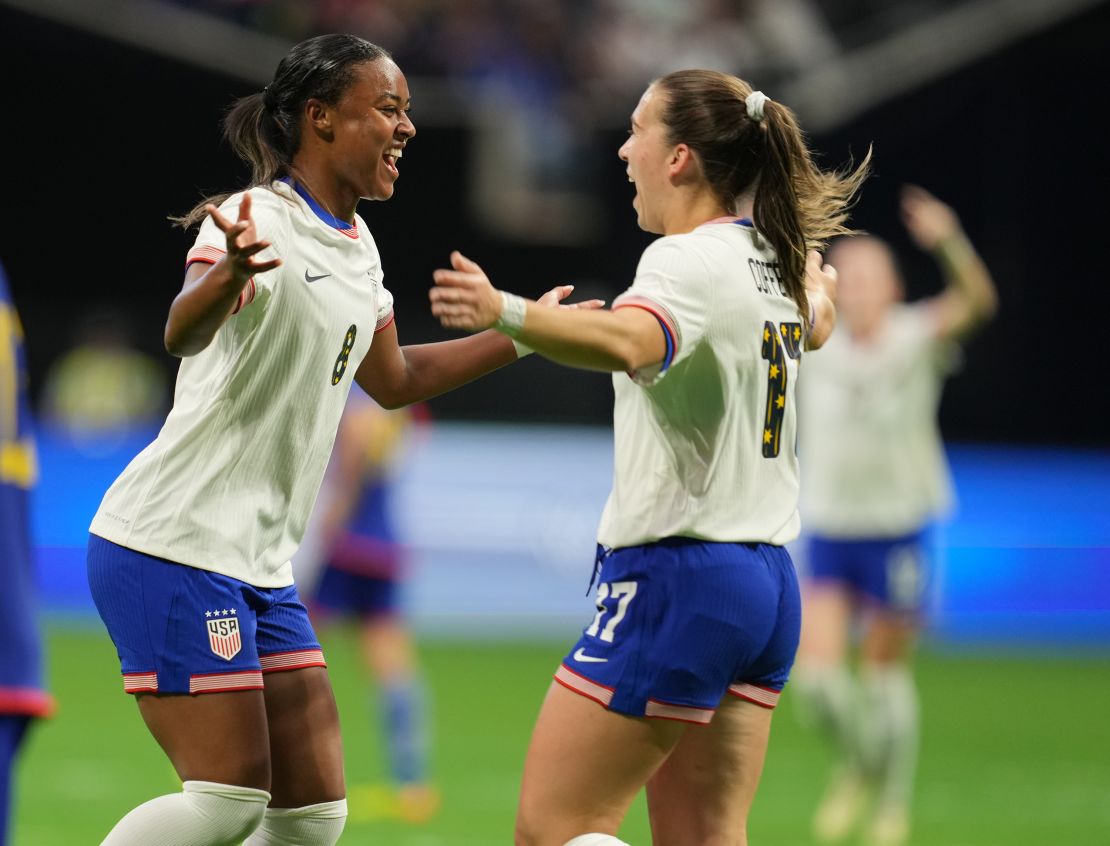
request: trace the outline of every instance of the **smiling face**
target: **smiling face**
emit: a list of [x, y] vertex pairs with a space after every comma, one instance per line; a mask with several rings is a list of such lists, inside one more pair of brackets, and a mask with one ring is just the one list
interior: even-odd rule
[[333, 137], [331, 153], [335, 170], [356, 192], [359, 197], [375, 200], [385, 200], [392, 196], [395, 182], [399, 176], [398, 162], [408, 141], [417, 132], [408, 115], [411, 102], [406, 79], [395, 63], [387, 58], [359, 64], [354, 70], [354, 78], [331, 111]]
[[670, 182], [669, 169], [672, 147], [666, 140], [666, 129], [661, 120], [663, 94], [654, 86], [650, 86], [644, 93], [632, 115], [629, 136], [618, 152], [618, 156], [626, 163], [629, 180], [635, 184], [636, 192], [633, 202], [640, 228], [652, 233], [664, 233], [663, 219], [667, 195], [666, 190]]

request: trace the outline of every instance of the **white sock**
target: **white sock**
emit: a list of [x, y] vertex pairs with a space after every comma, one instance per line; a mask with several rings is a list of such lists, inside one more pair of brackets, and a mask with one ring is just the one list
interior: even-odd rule
[[261, 824], [242, 846], [333, 846], [338, 840], [343, 830], [347, 815], [347, 803], [345, 799], [288, 809], [280, 808], [267, 809]]
[[564, 846], [628, 846], [630, 845], [611, 835], [596, 833], [590, 833], [578, 836], [567, 842]]
[[902, 665], [867, 666], [863, 672], [863, 684], [867, 706], [865, 741], [868, 762], [879, 786], [878, 805], [903, 806], [909, 804], [916, 765], [919, 734], [919, 713], [915, 683], [909, 669]]
[[851, 770], [860, 770], [860, 697], [857, 683], [845, 665], [837, 664], [825, 666], [812, 666], [796, 669], [789, 683], [799, 702], [799, 712], [803, 720], [813, 725], [833, 742], [840, 755], [842, 765]]
[[201, 781], [185, 781], [182, 793], [161, 796], [138, 806], [118, 822], [103, 842], [101, 846], [237, 846], [260, 824], [271, 796], [266, 791], [244, 787]]

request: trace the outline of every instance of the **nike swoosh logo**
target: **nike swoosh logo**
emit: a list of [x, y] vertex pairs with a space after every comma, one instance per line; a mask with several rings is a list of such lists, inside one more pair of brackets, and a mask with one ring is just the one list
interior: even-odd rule
[[306, 268], [304, 278], [307, 283], [314, 283], [314, 282], [327, 277], [332, 274], [324, 274], [316, 276], [311, 276]]
[[584, 653], [584, 649], [580, 647], [573, 653], [573, 659], [579, 662], [590, 663], [597, 663], [608, 662], [607, 658], [596, 657], [587, 655]]

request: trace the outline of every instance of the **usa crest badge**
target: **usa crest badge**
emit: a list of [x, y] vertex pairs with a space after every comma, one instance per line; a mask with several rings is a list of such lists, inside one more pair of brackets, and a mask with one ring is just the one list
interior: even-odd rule
[[217, 619], [210, 619], [206, 621], [209, 638], [210, 648], [215, 654], [229, 661], [240, 652], [242, 644], [239, 621], [236, 616]]

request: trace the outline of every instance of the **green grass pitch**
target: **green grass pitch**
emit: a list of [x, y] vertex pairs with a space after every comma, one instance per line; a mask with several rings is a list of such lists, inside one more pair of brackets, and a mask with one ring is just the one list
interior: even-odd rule
[[[1110, 664], [1105, 653], [966, 656], [926, 651], [917, 659], [925, 724], [912, 846], [1091, 846], [1110, 842]], [[377, 818], [372, 807], [355, 807], [341, 843], [401, 846], [496, 846], [510, 843], [519, 772], [532, 722], [553, 670], [574, 633], [563, 643], [465, 643], [431, 640], [421, 644], [434, 706], [434, 774], [443, 796], [442, 811], [430, 822], [419, 826]], [[134, 805], [179, 786], [168, 763], [141, 724], [134, 704], [122, 692], [114, 650], [101, 628], [54, 625], [48, 635], [51, 686], [59, 701], [59, 713], [32, 734], [19, 767], [13, 846], [71, 846], [98, 843], [114, 822]], [[768, 762], [750, 825], [751, 843], [766, 846], [806, 845], [810, 814], [823, 786], [829, 755], [819, 741], [798, 727], [788, 692], [776, 716]], [[349, 639], [339, 630], [324, 640], [344, 724], [348, 781], [353, 786], [382, 783], [384, 771], [369, 698]], [[650, 844], [642, 799], [633, 806], [621, 836], [636, 846]]]

